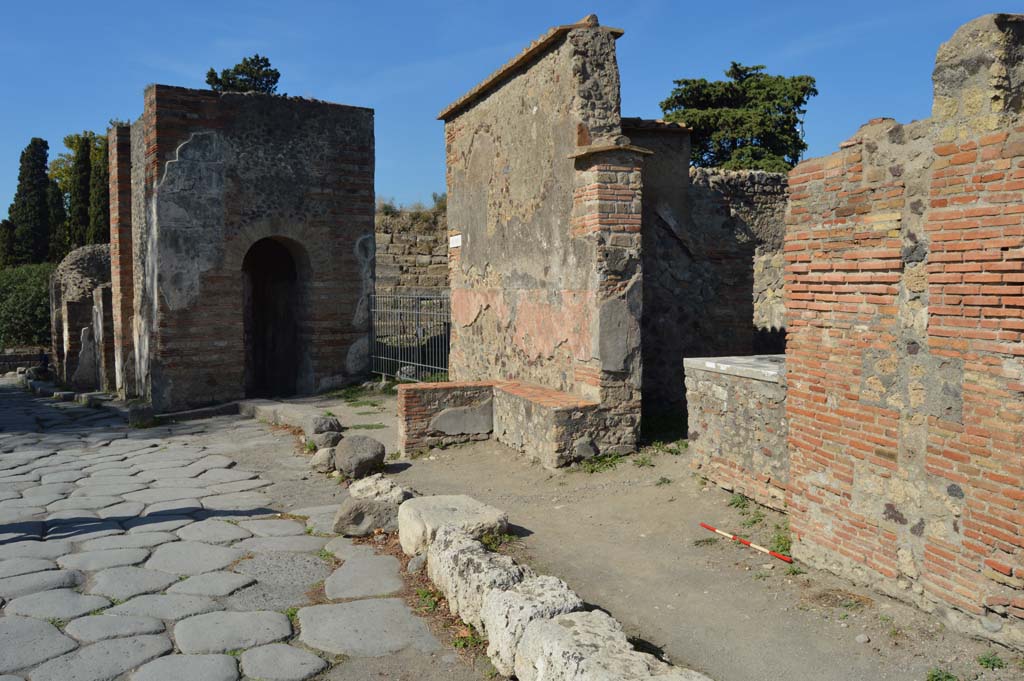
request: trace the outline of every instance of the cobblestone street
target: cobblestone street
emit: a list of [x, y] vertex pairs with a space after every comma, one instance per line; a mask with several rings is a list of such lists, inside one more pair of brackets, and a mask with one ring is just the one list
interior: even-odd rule
[[397, 560], [330, 534], [331, 518], [346, 491], [324, 476], [311, 476], [303, 459], [294, 455], [293, 437], [252, 420], [226, 417], [147, 429], [130, 429], [114, 413], [31, 396], [9, 379], [0, 379], [0, 680], [62, 681], [137, 680], [231, 681], [235, 679], [481, 678], [433, 635], [426, 621], [415, 615], [400, 595], [404, 587]]

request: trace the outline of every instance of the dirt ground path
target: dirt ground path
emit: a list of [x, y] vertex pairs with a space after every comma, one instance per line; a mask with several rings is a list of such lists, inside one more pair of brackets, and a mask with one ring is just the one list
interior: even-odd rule
[[[949, 631], [939, 618], [803, 565], [791, 571], [786, 564], [714, 536], [697, 525], [701, 520], [769, 544], [785, 516], [750, 504], [744, 509], [729, 504], [733, 496], [693, 475], [685, 448], [677, 455], [653, 452], [643, 459], [627, 458], [611, 469], [598, 472], [552, 472], [531, 464], [503, 445], [486, 442], [434, 451], [411, 462], [393, 462], [388, 468], [398, 482], [428, 494], [465, 493], [505, 510], [523, 537], [509, 549], [541, 572], [564, 578], [586, 601], [609, 611], [650, 650], [720, 681], [790, 680], [799, 681], [886, 679], [925, 681], [931, 672], [946, 670], [960, 679], [1019, 679], [1024, 677], [1024, 660], [1012, 653]], [[994, 671], [981, 667], [976, 658], [994, 652], [1007, 666]], [[394, 423], [394, 399], [380, 399], [380, 422]]]

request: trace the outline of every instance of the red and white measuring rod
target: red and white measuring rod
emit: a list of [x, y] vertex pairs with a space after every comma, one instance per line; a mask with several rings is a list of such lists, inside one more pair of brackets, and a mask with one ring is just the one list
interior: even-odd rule
[[699, 522], [700, 526], [704, 528], [754, 549], [772, 556], [785, 562], [790, 563], [794, 562], [792, 558], [753, 543], [736, 535], [730, 534], [703, 522]]

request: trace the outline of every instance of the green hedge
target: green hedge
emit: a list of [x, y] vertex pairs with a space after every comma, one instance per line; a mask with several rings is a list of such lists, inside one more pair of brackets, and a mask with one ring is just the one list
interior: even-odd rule
[[6, 268], [0, 271], [0, 348], [37, 345], [48, 346], [50, 341], [49, 281], [55, 265], [45, 263]]

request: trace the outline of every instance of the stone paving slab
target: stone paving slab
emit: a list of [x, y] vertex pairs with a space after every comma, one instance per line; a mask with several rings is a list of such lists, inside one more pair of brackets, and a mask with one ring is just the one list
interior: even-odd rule
[[130, 566], [105, 569], [96, 573], [88, 590], [91, 594], [101, 595], [120, 601], [125, 601], [135, 596], [159, 592], [180, 581], [180, 576], [160, 571]]
[[377, 657], [412, 649], [422, 652], [429, 652], [438, 649], [440, 645], [427, 628], [425, 621], [414, 616], [401, 599], [370, 599], [339, 604], [310, 606], [299, 610], [300, 640], [308, 646], [331, 654], [364, 657]]
[[149, 549], [139, 548], [123, 548], [93, 551], [85, 551], [61, 557], [56, 561], [62, 568], [88, 571], [96, 571], [114, 567], [135, 565], [143, 562], [150, 554]]
[[219, 655], [172, 655], [156, 659], [143, 666], [131, 676], [131, 681], [235, 681], [238, 677], [237, 662], [233, 656]]
[[119, 638], [150, 634], [158, 634], [165, 631], [165, 627], [162, 621], [153, 617], [127, 616], [89, 615], [72, 620], [65, 628], [64, 633], [83, 643], [88, 643], [115, 638]]
[[400, 562], [393, 556], [376, 556], [354, 557], [347, 560], [325, 581], [325, 593], [330, 600], [340, 600], [389, 595], [396, 593], [404, 587], [404, 583], [399, 575]]
[[19, 597], [9, 602], [4, 609], [5, 615], [15, 615], [45, 620], [69, 620], [109, 606], [111, 602], [103, 597], [92, 595], [83, 595], [71, 589], [54, 589]]
[[246, 676], [267, 681], [302, 681], [316, 675], [328, 666], [325, 661], [313, 653], [282, 643], [277, 643], [254, 648], [244, 652], [241, 657], [241, 669]]
[[73, 640], [63, 635], [58, 629], [47, 622], [35, 619], [12, 616], [0, 618], [0, 673], [15, 671], [33, 666], [77, 648], [78, 644]]
[[167, 593], [177, 593], [216, 597], [227, 596], [243, 588], [253, 584], [257, 581], [252, 577], [231, 572], [222, 572], [218, 571], [190, 577], [171, 586], [167, 589]]
[[[40, 400], [14, 389], [0, 376], [0, 594], [5, 610], [0, 619], [0, 681], [9, 673], [29, 681], [237, 681], [240, 661], [247, 678], [280, 681], [298, 681], [322, 674], [333, 663], [296, 643], [287, 610], [298, 607], [309, 626], [302, 636], [319, 642], [325, 652], [355, 656], [438, 649], [439, 644], [402, 600], [380, 598], [401, 588], [398, 561], [344, 539], [308, 534], [329, 534], [337, 503], [299, 509], [306, 522], [280, 517], [292, 503], [277, 504], [272, 494], [295, 495], [309, 474], [305, 461], [293, 455], [291, 439], [254, 422], [231, 417], [138, 430], [127, 429], [119, 417], [75, 404]], [[234, 452], [256, 446], [280, 461], [270, 476], [235, 465]], [[310, 606], [310, 594], [321, 586], [342, 604]], [[330, 558], [321, 552], [326, 544], [347, 563], [332, 573]], [[339, 502], [346, 493], [332, 485], [328, 499]], [[415, 663], [402, 662], [418, 675]]]
[[184, 653], [192, 654], [219, 653], [241, 649], [245, 649], [282, 640], [290, 636], [293, 631], [288, 617], [278, 612], [258, 611], [256, 612], [216, 612], [188, 618], [177, 623], [174, 628], [174, 637], [178, 647]]
[[218, 610], [224, 608], [216, 601], [207, 597], [178, 594], [154, 594], [137, 596], [108, 610], [106, 614], [118, 616], [123, 615], [135, 615], [152, 617], [163, 620], [178, 620], [188, 617]]
[[225, 547], [190, 541], [180, 541], [159, 546], [146, 563], [146, 568], [182, 575], [196, 575], [225, 568], [244, 556], [246, 552], [239, 548]]
[[108, 681], [170, 651], [174, 647], [166, 636], [146, 635], [134, 637], [106, 640], [91, 644], [72, 652], [44, 663], [33, 670], [30, 675], [30, 681]]

